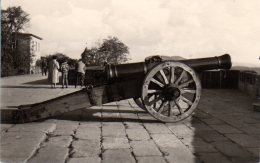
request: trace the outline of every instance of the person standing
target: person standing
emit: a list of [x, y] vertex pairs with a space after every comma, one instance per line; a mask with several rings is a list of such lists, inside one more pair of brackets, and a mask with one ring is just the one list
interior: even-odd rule
[[62, 88], [64, 88], [64, 83], [66, 86], [67, 89], [68, 87], [68, 77], [69, 65], [67, 63], [66, 58], [63, 63], [61, 65], [62, 79]]
[[49, 69], [48, 78], [51, 85], [51, 88], [56, 88], [56, 84], [59, 83], [59, 69], [60, 67], [58, 62], [57, 61], [57, 56], [53, 56], [53, 57], [49, 64]]
[[77, 64], [76, 71], [76, 76], [75, 81], [76, 79], [75, 84], [75, 88], [77, 87], [79, 80], [80, 82], [81, 88], [84, 84], [84, 81], [86, 66], [83, 62], [81, 58]]

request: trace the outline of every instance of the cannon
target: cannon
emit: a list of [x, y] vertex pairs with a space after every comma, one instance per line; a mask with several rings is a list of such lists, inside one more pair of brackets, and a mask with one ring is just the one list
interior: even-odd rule
[[221, 69], [230, 69], [232, 65], [230, 55], [226, 54], [221, 56], [216, 57], [182, 60], [173, 60], [159, 56], [153, 56], [148, 58], [143, 62], [123, 64], [113, 65], [109, 64], [103, 67], [88, 68], [86, 71], [86, 88], [76, 92], [50, 100], [35, 104], [19, 106], [19, 109], [13, 113], [13, 118], [15, 122], [28, 122], [55, 116], [67, 112], [82, 108], [101, 105], [106, 103], [133, 98], [139, 107], [148, 112], [155, 118], [162, 122], [178, 122], [190, 116], [196, 108], [199, 102], [201, 95], [201, 85], [198, 73], [206, 70]]

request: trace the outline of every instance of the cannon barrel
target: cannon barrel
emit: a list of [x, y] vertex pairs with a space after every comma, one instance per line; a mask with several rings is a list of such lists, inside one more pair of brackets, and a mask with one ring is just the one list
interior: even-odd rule
[[[136, 63], [123, 64], [115, 65], [107, 65], [105, 69], [106, 78], [109, 79], [127, 78], [132, 77], [137, 77], [144, 76], [150, 70], [155, 66], [161, 63], [162, 62], [145, 63], [147, 62], [138, 62]], [[216, 57], [202, 58], [195, 59], [179, 60], [175, 62], [180, 62], [185, 64], [192, 68], [196, 71], [199, 72], [207, 70], [220, 69], [230, 69], [232, 65], [231, 60], [231, 58], [229, 54], [224, 54], [224, 55]], [[173, 61], [175, 60], [170, 60]]]

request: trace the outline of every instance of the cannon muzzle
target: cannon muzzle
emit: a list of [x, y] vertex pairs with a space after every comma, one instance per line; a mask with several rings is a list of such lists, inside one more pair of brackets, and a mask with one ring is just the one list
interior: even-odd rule
[[[163, 61], [168, 61], [170, 60], [162, 60], [155, 62], [142, 62], [125, 64], [115, 65], [107, 65], [105, 69], [106, 78], [110, 80], [113, 79], [119, 79], [126, 78], [124, 79], [131, 78], [136, 77], [136, 78], [140, 77], [144, 77], [152, 68], [159, 64]], [[175, 62], [180, 62], [185, 64], [192, 68], [197, 72], [206, 71], [204, 70], [223, 69], [230, 69], [232, 65], [231, 60], [231, 58], [229, 54], [224, 54], [224, 55], [216, 57], [202, 58], [195, 59], [181, 60]], [[176, 60], [172, 60], [170, 61], [175, 61]]]
[[232, 65], [231, 60], [231, 58], [229, 54], [224, 54], [224, 55], [216, 57], [204, 58], [195, 59], [185, 60], [181, 60], [180, 62], [185, 64], [191, 67], [196, 71], [199, 72], [207, 70], [220, 69], [230, 69]]

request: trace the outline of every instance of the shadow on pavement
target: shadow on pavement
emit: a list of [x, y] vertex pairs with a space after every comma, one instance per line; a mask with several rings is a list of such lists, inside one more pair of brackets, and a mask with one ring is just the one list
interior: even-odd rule
[[48, 85], [49, 86], [33, 86], [29, 85], [31, 86], [17, 85], [2, 85], [1, 88], [19, 88], [34, 89], [44, 89], [48, 88], [50, 89], [52, 88]]
[[172, 130], [176, 135], [192, 152], [202, 163], [236, 163], [240, 162], [247, 163], [259, 163], [260, 158], [260, 139], [259, 141], [260, 132], [259, 128], [252, 126], [259, 126], [256, 124], [260, 124], [260, 114], [254, 112], [251, 107], [250, 98], [238, 91], [226, 90], [206, 90], [202, 96], [200, 103], [190, 121], [184, 123], [178, 127], [174, 126], [173, 125]]
[[12, 124], [13, 122], [13, 117], [12, 119], [13, 116], [12, 115], [14, 111], [17, 110], [17, 106], [16, 109], [13, 107], [13, 109], [2, 109], [0, 110], [1, 112], [0, 117], [1, 115], [1, 124]]
[[[57, 116], [54, 118], [62, 120], [82, 121], [86, 121], [91, 122], [91, 121], [96, 122], [96, 121], [109, 122], [134, 122], [153, 123], [158, 123], [158, 120], [152, 119], [141, 119], [137, 117], [136, 118], [130, 117], [123, 117], [119, 116], [120, 113], [125, 114], [138, 114], [136, 113], [147, 114], [149, 117], [150, 115], [149, 114], [143, 111], [129, 110], [119, 110], [121, 111], [110, 109], [94, 109], [91, 108], [87, 109], [82, 109], [71, 112], [66, 113], [60, 116]], [[101, 114], [109, 114], [112, 116], [101, 116]]]
[[42, 79], [40, 80], [32, 81], [30, 82], [24, 83], [22, 84], [31, 85], [49, 85], [48, 79]]
[[[115, 116], [107, 117], [101, 117], [101, 113], [106, 113], [119, 114], [119, 110], [107, 109], [106, 110], [100, 109], [96, 109], [88, 108], [90, 109], [83, 108], [85, 109], [80, 109], [62, 114], [57, 116], [47, 118], [50, 119], [66, 120], [77, 121], [91, 121], [95, 122], [99, 121], [108, 122], [123, 122], [121, 121], [128, 122], [134, 122], [153, 123], [158, 123], [158, 121], [154, 119], [148, 119], [130, 118], [126, 117], [124, 118]], [[1, 112], [1, 123], [6, 124], [8, 124], [13, 123], [12, 114], [19, 107], [15, 106], [11, 106], [9, 107], [14, 109], [2, 109]], [[144, 114], [146, 112], [141, 111], [129, 110], [120, 110], [120, 113], [133, 114], [140, 113]], [[43, 119], [42, 121], [46, 120], [47, 119]]]

